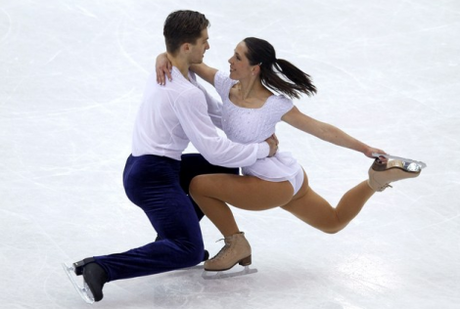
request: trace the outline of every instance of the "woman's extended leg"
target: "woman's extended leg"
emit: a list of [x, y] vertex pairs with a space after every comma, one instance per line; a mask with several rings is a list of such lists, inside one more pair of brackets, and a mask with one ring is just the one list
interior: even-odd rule
[[201, 175], [194, 178], [190, 185], [190, 194], [200, 207], [205, 214], [214, 224], [224, 236], [230, 236], [239, 232], [239, 230], [232, 213], [226, 203], [245, 210], [264, 210], [284, 205], [292, 199], [293, 189], [291, 185], [288, 181], [278, 182], [268, 182], [252, 176], [241, 176], [225, 174], [214, 174], [210, 175]]
[[370, 197], [376, 192], [369, 187], [367, 181], [362, 182], [347, 192], [345, 194], [339, 202], [336, 208], [332, 207], [329, 203], [309, 187], [307, 177], [305, 174], [304, 182], [300, 190], [288, 204], [281, 207], [290, 212], [308, 224], [326, 233], [335, 233], [341, 230], [348, 225], [351, 220], [356, 217]]

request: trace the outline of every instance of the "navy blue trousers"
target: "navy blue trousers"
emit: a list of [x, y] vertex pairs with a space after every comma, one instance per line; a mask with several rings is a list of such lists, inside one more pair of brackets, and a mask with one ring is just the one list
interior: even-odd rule
[[204, 256], [204, 249], [199, 220], [203, 217], [203, 213], [188, 195], [188, 189], [191, 179], [199, 174], [218, 173], [227, 173], [238, 174], [239, 170], [210, 165], [200, 154], [187, 154], [182, 156], [182, 161], [151, 155], [137, 157], [129, 156], [126, 163], [123, 175], [123, 182], [126, 194], [130, 200], [144, 211], [158, 235], [152, 242], [141, 247], [126, 251], [126, 252], [94, 257], [96, 262], [106, 271], [109, 281], [124, 279], [155, 274], [193, 266], [201, 262]]

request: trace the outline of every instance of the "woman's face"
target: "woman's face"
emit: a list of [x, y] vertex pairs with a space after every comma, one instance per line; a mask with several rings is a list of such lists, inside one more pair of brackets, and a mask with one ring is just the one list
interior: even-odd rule
[[249, 64], [249, 60], [246, 56], [247, 49], [246, 45], [244, 41], [241, 41], [236, 47], [234, 51], [234, 55], [227, 61], [230, 63], [230, 78], [236, 80], [240, 80], [248, 77], [252, 75], [252, 67], [254, 67]]

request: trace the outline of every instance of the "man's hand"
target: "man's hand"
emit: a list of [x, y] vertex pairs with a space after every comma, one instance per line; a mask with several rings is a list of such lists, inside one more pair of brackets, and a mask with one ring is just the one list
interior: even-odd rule
[[159, 54], [156, 60], [156, 67], [157, 83], [161, 85], [165, 85], [166, 81], [165, 76], [167, 77], [170, 82], [172, 79], [171, 75], [172, 65], [168, 58], [166, 53]]
[[271, 157], [275, 155], [278, 149], [278, 145], [279, 143], [277, 138], [275, 134], [269, 137], [269, 138], [265, 140], [269, 145], [270, 149], [268, 157]]

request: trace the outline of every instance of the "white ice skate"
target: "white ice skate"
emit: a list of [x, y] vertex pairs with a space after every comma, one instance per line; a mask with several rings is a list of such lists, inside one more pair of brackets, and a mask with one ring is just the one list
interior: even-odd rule
[[388, 154], [371, 153], [373, 154], [371, 155], [377, 158], [380, 157], [385, 157], [383, 158], [398, 160], [402, 161], [403, 165], [403, 169], [404, 169], [411, 172], [418, 172], [427, 167], [427, 166], [424, 162], [418, 161], [412, 159], [395, 156]]
[[243, 270], [236, 270], [237, 267], [224, 271], [203, 271], [202, 276], [203, 279], [222, 279], [235, 277], [247, 275], [256, 273], [259, 271], [255, 268], [251, 268], [248, 266], [244, 266]]
[[94, 304], [94, 297], [85, 281], [84, 282], [83, 276], [81, 276], [81, 280], [82, 280], [81, 284], [79, 284], [77, 275], [76, 274], [75, 267], [73, 264], [70, 266], [64, 263], [63, 262], [62, 266], [72, 284], [84, 301], [90, 304]]

